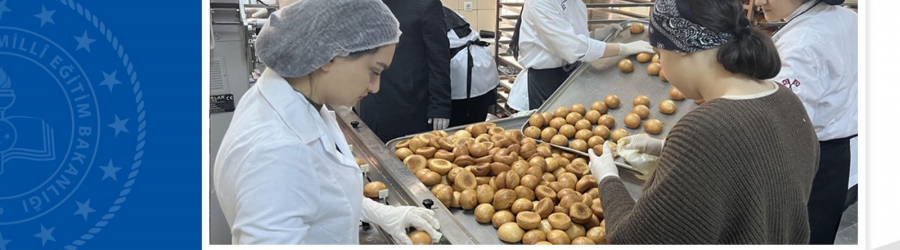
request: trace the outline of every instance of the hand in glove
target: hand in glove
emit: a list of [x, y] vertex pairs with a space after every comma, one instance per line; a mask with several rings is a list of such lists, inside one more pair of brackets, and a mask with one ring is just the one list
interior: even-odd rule
[[653, 138], [648, 136], [640, 135], [632, 135], [620, 139], [618, 143], [618, 147], [624, 150], [632, 149], [637, 150], [642, 153], [656, 156], [660, 156], [664, 145], [664, 143], [662, 140]]
[[595, 29], [592, 38], [596, 40], [604, 41], [609, 35], [614, 33], [615, 32], [624, 30], [622, 26], [617, 24], [609, 24], [611, 25], [607, 25], [604, 27]]
[[625, 56], [632, 55], [644, 52], [645, 53], [654, 53], [653, 48], [648, 42], [644, 41], [637, 41], [629, 43], [621, 43], [619, 47], [619, 56]]
[[442, 130], [447, 128], [450, 120], [447, 118], [428, 118], [428, 123], [433, 125], [433, 129], [436, 130]]
[[590, 169], [592, 174], [595, 178], [598, 183], [607, 177], [619, 177], [619, 173], [617, 168], [614, 162], [614, 158], [611, 151], [609, 147], [609, 142], [605, 142], [603, 148], [602, 156], [597, 156], [593, 150], [594, 149], [589, 150], [590, 164]]
[[362, 206], [362, 219], [377, 225], [387, 232], [395, 239], [396, 243], [408, 245], [413, 244], [407, 234], [406, 229], [411, 226], [426, 232], [431, 236], [434, 242], [438, 242], [440, 238], [440, 233], [436, 230], [440, 228], [438, 220], [434, 216], [434, 211], [424, 208], [409, 206], [389, 206], [364, 198]]

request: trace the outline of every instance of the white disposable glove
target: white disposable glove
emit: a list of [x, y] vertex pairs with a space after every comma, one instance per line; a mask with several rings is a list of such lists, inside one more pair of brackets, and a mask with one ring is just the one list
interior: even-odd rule
[[616, 24], [609, 24], [611, 25], [607, 25], [604, 27], [595, 29], [592, 35], [592, 38], [596, 40], [604, 41], [609, 35], [615, 32], [623, 30], [623, 26]]
[[621, 43], [619, 49], [620, 47], [619, 56], [625, 56], [632, 55], [640, 53], [653, 53], [653, 47], [646, 41], [640, 40], [642, 41], [638, 41], [627, 43]]
[[622, 138], [618, 141], [618, 148], [622, 150], [631, 150], [629, 149], [637, 150], [641, 153], [647, 154], [655, 156], [660, 156], [664, 145], [664, 143], [662, 140], [653, 138], [648, 136], [640, 135], [633, 135]]
[[598, 156], [595, 153], [592, 148], [589, 150], [590, 162], [590, 169], [592, 174], [595, 178], [598, 183], [602, 181], [605, 177], [619, 177], [619, 173], [617, 168], [614, 162], [614, 158], [611, 151], [609, 147], [609, 142], [605, 142], [603, 148], [602, 155]]
[[363, 221], [374, 223], [390, 234], [398, 244], [410, 245], [412, 243], [405, 229], [411, 226], [426, 232], [432, 237], [433, 243], [437, 243], [442, 235], [436, 230], [441, 228], [439, 222], [434, 216], [434, 211], [424, 208], [409, 206], [389, 206], [364, 198], [362, 206], [362, 216]]
[[450, 120], [447, 118], [428, 118], [428, 123], [433, 125], [433, 129], [436, 130], [442, 130], [447, 128]]

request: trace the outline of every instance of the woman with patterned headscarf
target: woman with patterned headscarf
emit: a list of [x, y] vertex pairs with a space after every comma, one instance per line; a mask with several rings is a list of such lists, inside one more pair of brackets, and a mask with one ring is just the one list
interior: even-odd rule
[[599, 157], [591, 151], [591, 169], [598, 182], [608, 239], [611, 244], [807, 244], [810, 235], [806, 201], [809, 196], [819, 156], [819, 145], [810, 120], [799, 98], [788, 88], [770, 80], [781, 70], [780, 59], [771, 39], [749, 27], [749, 21], [742, 18], [741, 0], [658, 0], [651, 15], [650, 43], [659, 52], [661, 65], [669, 81], [689, 99], [706, 100], [704, 104], [689, 112], [674, 125], [665, 142], [641, 135], [623, 138], [619, 148], [637, 150], [642, 153], [659, 156], [659, 163], [637, 201], [633, 200], [620, 179], [608, 145]]

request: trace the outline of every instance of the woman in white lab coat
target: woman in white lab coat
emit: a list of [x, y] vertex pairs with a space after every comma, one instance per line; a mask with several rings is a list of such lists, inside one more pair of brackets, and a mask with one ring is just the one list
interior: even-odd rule
[[856, 156], [857, 114], [857, 87], [858, 83], [857, 46], [857, 13], [838, 5], [844, 0], [756, 0], [762, 8], [767, 20], [788, 22], [772, 36], [782, 58], [782, 71], [773, 80], [791, 88], [804, 103], [820, 142], [821, 157], [808, 204], [811, 231], [810, 244], [833, 244], [845, 206], [848, 186], [855, 186], [855, 165], [852, 160]]
[[399, 24], [385, 5], [379, 0], [305, 0], [286, 7], [273, 14], [257, 39], [258, 57], [268, 67], [254, 86], [249, 89], [240, 102], [218, 153], [214, 173], [215, 190], [233, 235], [232, 244], [358, 244], [359, 220], [377, 224], [391, 234], [399, 244], [410, 244], [405, 229], [410, 226], [424, 230], [434, 237], [439, 226], [431, 210], [415, 207], [392, 207], [364, 198], [362, 174], [337, 123], [333, 112], [323, 105], [342, 106], [354, 104], [367, 94], [377, 92], [379, 87], [379, 74], [391, 64], [395, 47], [400, 37]]

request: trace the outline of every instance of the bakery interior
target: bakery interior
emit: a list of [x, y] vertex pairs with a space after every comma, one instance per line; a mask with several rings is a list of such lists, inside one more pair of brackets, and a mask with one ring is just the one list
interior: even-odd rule
[[[385, 204], [417, 206], [432, 209], [440, 223], [441, 240], [435, 244], [455, 245], [484, 244], [532, 244], [545, 241], [555, 244], [606, 244], [606, 235], [596, 182], [589, 172], [587, 150], [624, 136], [644, 133], [662, 139], [682, 115], [703, 103], [687, 99], [668, 83], [654, 54], [608, 58], [582, 64], [538, 110], [518, 112], [506, 104], [515, 79], [522, 68], [507, 50], [525, 0], [442, 0], [443, 5], [462, 15], [475, 30], [496, 34], [488, 39], [499, 71], [496, 100], [484, 122], [413, 134], [384, 142], [350, 109], [335, 109], [338, 122], [364, 174], [364, 196]], [[273, 13], [277, 6], [254, 0], [212, 0], [210, 5], [214, 47], [211, 51], [210, 84], [210, 186], [216, 154], [233, 115], [234, 108], [244, 94], [258, 79], [265, 67], [255, 56], [254, 42], [259, 31], [266, 23], [267, 16], [253, 16], [251, 10], [266, 9]], [[624, 29], [608, 36], [606, 42], [628, 42], [648, 39], [646, 27], [654, 0], [583, 0], [588, 9], [588, 31], [610, 25], [621, 25]], [[231, 235], [215, 194], [210, 196], [210, 244], [231, 244]], [[621, 178], [635, 200], [652, 170], [634, 167], [617, 158]], [[854, 203], [844, 214], [835, 244], [857, 244], [857, 207]], [[361, 222], [359, 228], [360, 244], [395, 244], [389, 235], [376, 226]], [[744, 0], [744, 10], [752, 25], [772, 33], [785, 23], [767, 22], [753, 0]], [[858, 1], [848, 0], [843, 6], [855, 10]], [[476, 142], [465, 148], [458, 145], [466, 140]]]

